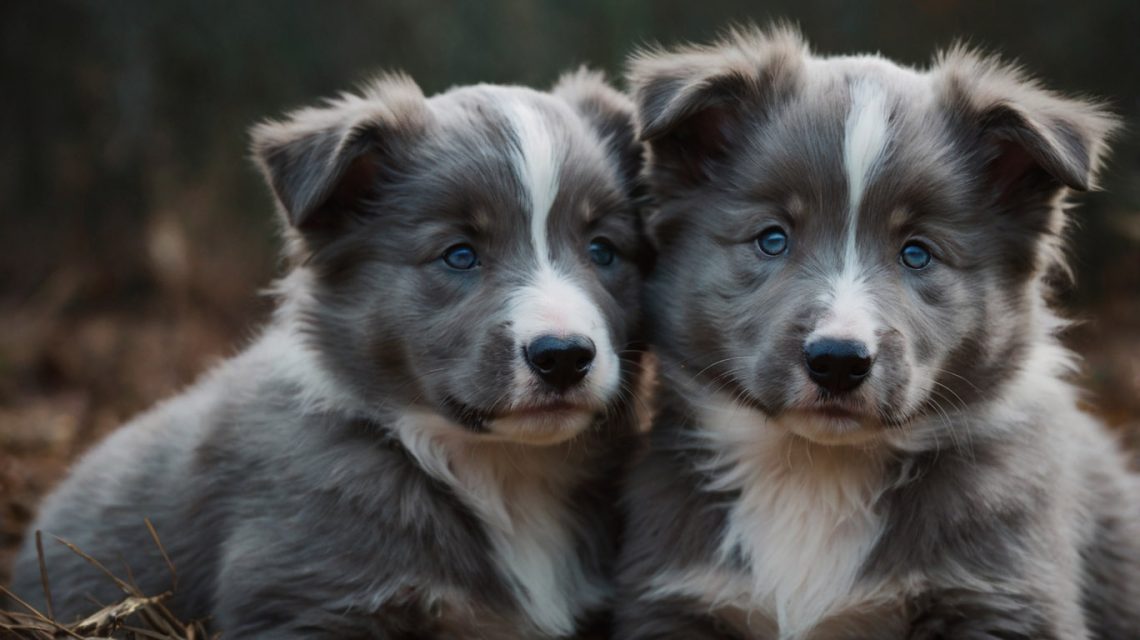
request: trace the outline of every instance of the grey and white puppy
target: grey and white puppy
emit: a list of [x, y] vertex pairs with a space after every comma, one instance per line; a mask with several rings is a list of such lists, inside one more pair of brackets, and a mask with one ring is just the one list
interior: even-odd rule
[[[286, 219], [293, 268], [279, 285], [280, 304], [270, 325], [253, 344], [186, 392], [134, 420], [85, 457], [64, 484], [46, 500], [33, 528], [66, 539], [121, 574], [124, 561], [144, 592], [165, 591], [171, 579], [143, 522], [150, 518], [179, 572], [174, 607], [182, 616], [212, 616], [215, 628], [234, 638], [550, 638], [571, 636], [607, 603], [615, 533], [611, 505], [635, 423], [630, 401], [639, 341], [638, 293], [644, 257], [632, 195], [641, 165], [641, 148], [634, 138], [632, 104], [595, 74], [583, 71], [565, 76], [549, 94], [518, 87], [460, 87], [427, 100], [412, 80], [400, 75], [381, 76], [360, 95], [347, 95], [253, 129], [254, 151]], [[66, 619], [119, 596], [113, 584], [61, 545], [48, 543], [46, 557], [57, 614]], [[15, 592], [34, 599], [41, 588], [34, 546], [28, 542], [15, 569]]]
[[628, 534], [620, 564], [619, 638], [782, 638], [1122, 639], [1140, 637], [1140, 492], [1107, 430], [1077, 409], [1077, 391], [1064, 380], [1074, 363], [1054, 335], [1063, 324], [1045, 304], [1050, 280], [1062, 269], [1063, 196], [1090, 188], [1114, 120], [1100, 105], [1050, 93], [1009, 65], [958, 47], [941, 54], [926, 71], [902, 67], [876, 56], [814, 56], [795, 32], [779, 29], [738, 31], [716, 44], [642, 53], [632, 58], [629, 75], [643, 139], [649, 143], [648, 184], [657, 202], [646, 226], [659, 254], [646, 284], [650, 337], [661, 358], [662, 397], [646, 453], [633, 469], [627, 492]]

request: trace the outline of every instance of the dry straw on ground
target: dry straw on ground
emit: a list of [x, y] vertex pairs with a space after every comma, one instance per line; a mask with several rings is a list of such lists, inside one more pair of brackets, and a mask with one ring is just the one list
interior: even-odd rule
[[172, 582], [171, 591], [155, 594], [144, 594], [129, 575], [125, 578], [116, 575], [100, 562], [65, 540], [55, 539], [101, 572], [123, 592], [123, 598], [117, 602], [105, 605], [92, 602], [92, 613], [79, 621], [63, 622], [55, 619], [51, 598], [50, 577], [47, 573], [43, 558], [43, 544], [41, 534], [36, 531], [36, 542], [40, 560], [41, 578], [47, 604], [46, 611], [41, 611], [4, 587], [0, 586], [0, 595], [11, 601], [7, 610], [0, 609], [0, 637], [24, 640], [44, 640], [64, 638], [79, 640], [207, 640], [211, 638], [202, 622], [184, 622], [171, 612], [165, 604], [177, 587], [177, 574], [164, 549], [153, 526], [148, 521], [147, 525], [154, 541], [166, 560], [171, 573]]

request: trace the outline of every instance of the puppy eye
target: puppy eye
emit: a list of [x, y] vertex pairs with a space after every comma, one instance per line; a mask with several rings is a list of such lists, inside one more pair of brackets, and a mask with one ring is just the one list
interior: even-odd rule
[[756, 243], [761, 252], [770, 256], [777, 256], [786, 252], [788, 245], [788, 236], [783, 230], [777, 227], [772, 227], [763, 231], [756, 239]]
[[905, 244], [900, 253], [900, 260], [904, 266], [914, 270], [921, 270], [928, 266], [932, 260], [932, 256], [929, 250], [920, 243], [912, 241]]
[[447, 249], [442, 256], [443, 261], [451, 268], [459, 270], [469, 270], [479, 265], [478, 257], [473, 247], [467, 244], [457, 244]]
[[591, 260], [596, 264], [600, 266], [607, 266], [612, 264], [616, 258], [616, 250], [610, 242], [602, 238], [596, 238], [589, 243], [588, 252]]

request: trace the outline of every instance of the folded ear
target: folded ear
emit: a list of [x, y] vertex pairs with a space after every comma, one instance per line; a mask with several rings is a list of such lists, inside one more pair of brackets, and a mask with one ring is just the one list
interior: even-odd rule
[[620, 175], [629, 193], [635, 191], [644, 160], [644, 148], [636, 134], [633, 103], [628, 97], [607, 83], [602, 73], [582, 67], [560, 77], [552, 90], [553, 95], [565, 101], [586, 121], [602, 140], [611, 156], [616, 160]]
[[1044, 89], [1016, 68], [991, 57], [985, 57], [959, 46], [941, 55], [934, 68], [936, 85], [958, 126], [963, 129], [968, 143], [976, 148], [985, 167], [985, 175], [1000, 197], [1007, 199], [1053, 197], [1064, 187], [1084, 192], [1094, 187], [1098, 168], [1111, 134], [1117, 126], [1117, 120], [1101, 104], [1062, 96]]
[[650, 169], [657, 183], [675, 181], [682, 186], [689, 186], [707, 178], [734, 140], [733, 128], [745, 115], [754, 120], [794, 89], [809, 51], [798, 33], [788, 27], [777, 27], [768, 31], [752, 28], [732, 31], [720, 42], [707, 46], [688, 46], [668, 51], [646, 50], [634, 54], [629, 61], [627, 75], [635, 103], [640, 138], [648, 142], [651, 152]]
[[289, 224], [303, 232], [336, 223], [335, 216], [350, 210], [375, 190], [384, 168], [412, 140], [424, 130], [428, 114], [425, 99], [419, 87], [408, 77], [400, 74], [382, 75], [367, 85], [361, 95], [344, 94], [320, 107], [306, 108], [290, 113], [283, 120], [262, 122], [251, 130], [253, 154], [273, 191]]

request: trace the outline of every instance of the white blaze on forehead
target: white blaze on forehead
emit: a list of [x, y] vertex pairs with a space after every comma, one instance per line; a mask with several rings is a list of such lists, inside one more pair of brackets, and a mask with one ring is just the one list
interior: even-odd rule
[[876, 315], [866, 279], [854, 270], [845, 268], [843, 272], [831, 280], [822, 300], [828, 309], [805, 341], [805, 345], [819, 339], [851, 340], [861, 342], [874, 354], [876, 350]]
[[515, 135], [517, 144], [513, 157], [515, 171], [525, 191], [530, 204], [530, 224], [533, 245], [540, 262], [548, 261], [550, 257], [547, 235], [548, 218], [559, 188], [559, 174], [566, 150], [563, 142], [555, 136], [544, 115], [537, 106], [520, 101], [509, 105], [508, 112]]
[[890, 135], [887, 96], [878, 84], [864, 80], [854, 82], [850, 88], [851, 102], [845, 125], [843, 157], [849, 195], [842, 271], [830, 281], [822, 301], [829, 308], [806, 342], [821, 338], [859, 340], [874, 352], [876, 323], [863, 266], [858, 256], [857, 233], [860, 210], [867, 186], [877, 173], [889, 149]]
[[[550, 119], [557, 116], [557, 111], [544, 111], [535, 104], [520, 100], [508, 104], [506, 109], [516, 140], [512, 162], [529, 204], [530, 234], [537, 265], [527, 282], [511, 298], [510, 316], [516, 340], [524, 346], [542, 335], [566, 336], [582, 335], [593, 341], [597, 354], [586, 384], [596, 396], [608, 396], [618, 384], [619, 368], [609, 335], [608, 326], [597, 305], [582, 287], [554, 264], [548, 232], [549, 217], [560, 187], [559, 175], [568, 150], [566, 137], [557, 131]], [[525, 363], [520, 363], [515, 376], [514, 400], [519, 401], [530, 392], [529, 382], [532, 375]], [[586, 251], [584, 246], [567, 249]]]
[[530, 285], [519, 290], [512, 303], [520, 313], [514, 329], [519, 336], [534, 338], [540, 335], [554, 335], [560, 337], [583, 335], [593, 338], [605, 334], [605, 323], [597, 307], [582, 288], [561, 276], [546, 265], [533, 275]]
[[847, 232], [847, 241], [845, 253], [845, 270], [857, 267], [856, 230], [861, 204], [868, 183], [874, 176], [886, 153], [890, 135], [885, 94], [879, 86], [867, 81], [853, 83], [850, 89], [851, 101], [845, 128], [844, 151], [844, 162], [848, 185], [849, 202]]

